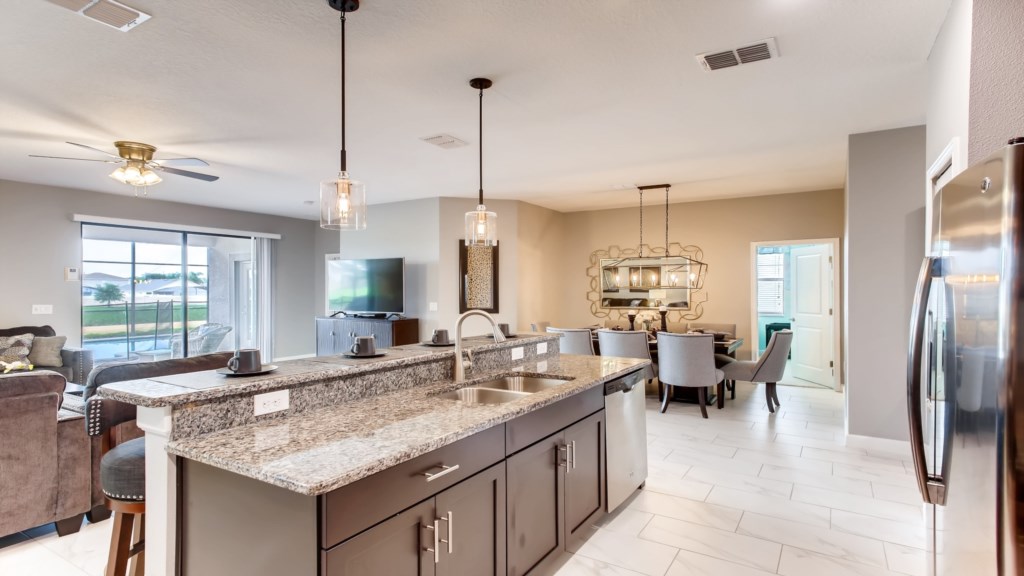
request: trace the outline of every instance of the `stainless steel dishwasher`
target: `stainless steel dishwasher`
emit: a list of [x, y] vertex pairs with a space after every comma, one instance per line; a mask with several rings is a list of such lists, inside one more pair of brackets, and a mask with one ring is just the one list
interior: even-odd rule
[[639, 487], [645, 482], [647, 475], [647, 449], [644, 378], [642, 369], [607, 382], [605, 386], [605, 402], [607, 433], [606, 450], [607, 474], [607, 511], [614, 511]]

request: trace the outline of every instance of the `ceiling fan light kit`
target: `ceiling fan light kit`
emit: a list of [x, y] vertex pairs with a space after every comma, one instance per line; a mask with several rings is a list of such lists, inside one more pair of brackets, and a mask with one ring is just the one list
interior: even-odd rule
[[325, 229], [334, 230], [364, 230], [367, 224], [365, 187], [362, 182], [351, 179], [347, 166], [345, 132], [345, 31], [346, 13], [358, 10], [359, 0], [328, 0], [328, 4], [334, 9], [340, 12], [341, 36], [341, 137], [340, 168], [337, 179], [320, 182], [320, 226]]
[[478, 205], [476, 210], [465, 213], [465, 246], [496, 246], [498, 242], [497, 227], [498, 227], [497, 216], [495, 212], [487, 210], [484, 204], [482, 180], [483, 173], [482, 160], [482, 128], [483, 124], [482, 111], [483, 91], [493, 85], [492, 81], [485, 78], [475, 78], [470, 81], [471, 88], [479, 90], [479, 176]]

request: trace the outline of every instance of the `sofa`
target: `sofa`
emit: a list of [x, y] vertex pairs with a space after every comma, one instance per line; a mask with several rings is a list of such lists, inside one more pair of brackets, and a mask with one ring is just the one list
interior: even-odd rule
[[90, 509], [91, 449], [83, 415], [62, 408], [66, 378], [52, 370], [38, 370], [0, 374], [0, 460], [0, 537], [53, 522], [60, 536], [75, 532], [81, 527], [83, 515]]
[[136, 406], [108, 399], [93, 397], [99, 387], [111, 383], [224, 368], [234, 352], [220, 352], [181, 358], [148, 362], [128, 361], [105, 363], [96, 366], [89, 375], [82, 398], [91, 418], [103, 413], [109, 421], [120, 423], [111, 429], [109, 437], [96, 436], [91, 438], [91, 455], [90, 474], [85, 483], [90, 487], [91, 500], [90, 521], [99, 521], [109, 517], [110, 513], [105, 506], [100, 477], [100, 464], [104, 451], [103, 442], [107, 443], [107, 450], [117, 445], [143, 436], [143, 432], [135, 425]]
[[[64, 376], [67, 381], [77, 384], [84, 385], [93, 366], [93, 355], [91, 350], [80, 348], [64, 347], [60, 350], [61, 366], [36, 365], [35, 370], [48, 370], [56, 372]], [[33, 334], [36, 338], [43, 337], [56, 337], [56, 331], [50, 326], [44, 325], [42, 326], [21, 326], [12, 328], [0, 329], [0, 337], [7, 337], [25, 334]]]

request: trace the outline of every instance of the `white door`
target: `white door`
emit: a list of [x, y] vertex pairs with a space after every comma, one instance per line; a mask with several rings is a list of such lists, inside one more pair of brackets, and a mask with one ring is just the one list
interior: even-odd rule
[[792, 376], [824, 386], [834, 387], [833, 352], [833, 332], [832, 271], [831, 244], [821, 244], [809, 246], [794, 247], [791, 252], [794, 298], [794, 313], [791, 319], [794, 334], [792, 348], [791, 362]]

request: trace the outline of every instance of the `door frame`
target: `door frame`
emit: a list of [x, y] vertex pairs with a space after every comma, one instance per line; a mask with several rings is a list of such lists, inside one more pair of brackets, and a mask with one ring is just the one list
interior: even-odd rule
[[809, 239], [766, 241], [754, 241], [750, 243], [750, 271], [751, 351], [751, 360], [756, 360], [759, 352], [759, 340], [760, 334], [755, 331], [758, 324], [757, 301], [758, 292], [757, 281], [756, 257], [758, 248], [765, 246], [790, 246], [824, 244], [830, 245], [832, 252], [832, 282], [833, 324], [832, 328], [833, 336], [833, 369], [834, 373], [833, 388], [836, 392], [842, 392], [844, 384], [842, 366], [842, 351], [840, 339], [841, 327], [840, 270], [840, 238], [817, 238]]

